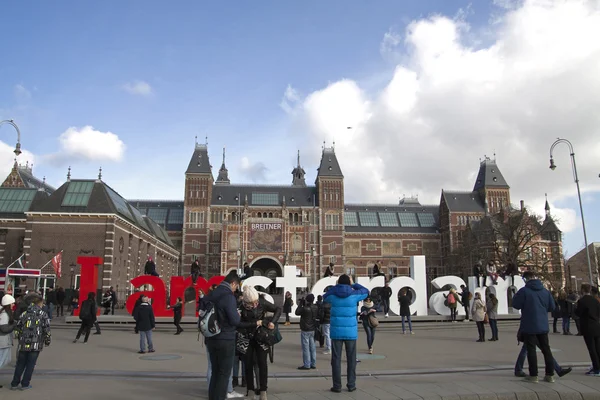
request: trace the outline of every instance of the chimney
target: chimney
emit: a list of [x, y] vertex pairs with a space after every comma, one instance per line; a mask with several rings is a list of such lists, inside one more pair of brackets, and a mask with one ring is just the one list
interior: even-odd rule
[[524, 205], [524, 200], [520, 200], [520, 210], [523, 211], [524, 211], [525, 206]]

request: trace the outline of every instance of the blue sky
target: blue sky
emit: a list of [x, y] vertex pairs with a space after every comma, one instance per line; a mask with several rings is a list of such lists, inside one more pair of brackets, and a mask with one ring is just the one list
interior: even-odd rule
[[[194, 136], [207, 137], [215, 174], [220, 164], [221, 147], [226, 145], [230, 176], [233, 182], [289, 183], [297, 148], [302, 150], [309, 181], [314, 179], [322, 140], [339, 140], [343, 166], [354, 162], [352, 149], [362, 149], [378, 155], [369, 166], [404, 172], [399, 178], [377, 172], [381, 181], [375, 188], [361, 185], [367, 179], [348, 167], [348, 197], [353, 201], [395, 201], [403, 193], [418, 193], [429, 202], [436, 202], [441, 188], [470, 190], [479, 158], [497, 149], [507, 166], [502, 168], [510, 184], [519, 175], [507, 147], [502, 153], [503, 137], [491, 138], [488, 143], [474, 143], [466, 165], [460, 164], [446, 176], [434, 177], [391, 164], [384, 141], [371, 139], [386, 129], [366, 128], [351, 107], [377, 103], [400, 64], [412, 69], [419, 76], [429, 74], [414, 53], [426, 47], [428, 32], [406, 45], [410, 24], [442, 15], [461, 29], [461, 42], [473, 49], [485, 48], [499, 42], [497, 32], [503, 25], [495, 19], [513, 11], [484, 2], [440, 1], [415, 2], [395, 1], [363, 2], [335, 1], [282, 2], [276, 1], [215, 3], [188, 1], [167, 4], [161, 1], [97, 2], [64, 1], [59, 3], [43, 2], [3, 2], [0, 11], [5, 16], [0, 25], [0, 46], [3, 56], [0, 65], [0, 119], [13, 118], [21, 127], [23, 147], [35, 156], [35, 175], [46, 176], [49, 183], [58, 186], [65, 178], [67, 166], [72, 165], [74, 177], [87, 178], [95, 176], [101, 164], [105, 181], [128, 198], [183, 198], [183, 175], [193, 148]], [[112, 132], [122, 142], [120, 158], [109, 140], [102, 156], [94, 157], [79, 148], [69, 150], [58, 138], [71, 126], [78, 130], [91, 125], [98, 133]], [[565, 173], [556, 176], [565, 187], [555, 193], [553, 206], [566, 210], [563, 217], [569, 225], [565, 243], [572, 254], [583, 241], [576, 225], [574, 187]], [[342, 119], [331, 122], [339, 131], [324, 130], [318, 123], [331, 105], [331, 115], [337, 111], [335, 97], [328, 96], [344, 78], [360, 89], [356, 103], [349, 103]], [[586, 195], [590, 240], [600, 240], [600, 228], [596, 228], [598, 191]], [[529, 194], [526, 181], [513, 186], [513, 201], [523, 198], [537, 204], [551, 188], [540, 187]], [[293, 87], [292, 111], [282, 109], [281, 104], [287, 86]], [[13, 145], [10, 129], [4, 126], [0, 131], [1, 141]], [[540, 148], [540, 157], [546, 159], [551, 137], [547, 137]], [[356, 137], [343, 137], [346, 124], [357, 127]], [[381, 50], [387, 32], [392, 39], [389, 53]], [[404, 135], [402, 128], [385, 133], [385, 138]], [[568, 157], [561, 152], [560, 164], [568, 173]], [[425, 144], [410, 152], [429, 152]]]

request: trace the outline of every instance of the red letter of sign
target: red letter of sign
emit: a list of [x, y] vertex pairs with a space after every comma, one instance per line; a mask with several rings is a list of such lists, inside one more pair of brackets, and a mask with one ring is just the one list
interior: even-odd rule
[[189, 287], [193, 287], [196, 293], [196, 298], [198, 298], [198, 291], [201, 290], [204, 294], [208, 293], [209, 289], [213, 284], [218, 285], [224, 280], [225, 276], [217, 276], [210, 278], [208, 282], [203, 278], [197, 278], [195, 286], [192, 281], [192, 277], [185, 278], [181, 276], [175, 276], [171, 278], [170, 290], [170, 302], [173, 306], [176, 302], [178, 297], [184, 298], [185, 289]]
[[143, 275], [133, 279], [130, 281], [133, 286], [137, 288], [146, 285], [151, 285], [154, 289], [150, 291], [142, 291], [135, 293], [128, 297], [126, 304], [126, 308], [130, 315], [132, 314], [136, 301], [140, 296], [145, 295], [152, 299], [152, 308], [156, 317], [166, 317], [173, 316], [172, 310], [166, 309], [166, 290], [164, 282], [159, 277], [148, 275]]
[[[93, 293], [96, 294], [98, 286], [98, 271], [97, 266], [103, 264], [103, 258], [98, 257], [81, 256], [77, 258], [77, 262], [80, 266], [81, 264], [79, 298], [79, 307], [74, 312], [74, 316], [79, 316], [79, 312], [83, 301], [87, 299], [89, 293]], [[98, 316], [100, 313], [100, 309], [98, 309]]]

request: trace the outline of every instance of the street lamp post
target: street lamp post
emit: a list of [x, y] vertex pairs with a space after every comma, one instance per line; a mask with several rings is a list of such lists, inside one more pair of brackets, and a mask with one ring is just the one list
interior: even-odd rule
[[21, 150], [20, 135], [21, 137], [20, 131], [18, 127], [14, 122], [13, 120], [2, 120], [4, 121], [0, 121], [0, 126], [4, 124], [8, 124], [12, 126], [13, 126], [17, 133], [17, 143], [14, 152], [16, 156], [18, 156], [22, 153]]
[[571, 276], [571, 277], [575, 282], [575, 291], [577, 294], [578, 290], [578, 285], [577, 281], [582, 279], [579, 279], [575, 276]]
[[549, 168], [554, 171], [556, 168], [553, 157], [553, 151], [556, 145], [563, 143], [569, 146], [572, 165], [574, 180], [576, 184], [579, 204], [585, 245], [587, 257], [588, 268], [590, 284], [594, 285], [593, 284], [593, 277], [590, 257], [584, 216], [582, 203], [579, 182], [576, 165], [575, 154], [571, 142], [565, 139], [558, 138], [552, 145], [550, 149], [550, 164]]

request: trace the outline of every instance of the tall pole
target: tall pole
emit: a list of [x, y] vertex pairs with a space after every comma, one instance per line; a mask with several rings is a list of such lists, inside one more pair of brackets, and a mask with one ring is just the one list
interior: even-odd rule
[[594, 285], [593, 284], [593, 276], [591, 264], [591, 260], [590, 256], [588, 243], [583, 209], [580, 188], [577, 170], [576, 166], [575, 155], [571, 142], [565, 139], [558, 138], [552, 145], [550, 149], [550, 169], [555, 171], [556, 167], [553, 157], [553, 151], [556, 145], [563, 143], [567, 144], [569, 148], [571, 157], [574, 180], [576, 184], [581, 217], [584, 240], [587, 258], [589, 276], [590, 284]]
[[17, 133], [17, 144], [16, 144], [14, 152], [16, 156], [17, 156], [21, 154], [21, 149], [20, 136], [21, 136], [19, 128], [13, 120], [3, 120], [1, 121], [0, 122], [0, 126], [4, 124], [8, 124], [12, 126], [13, 126]]

